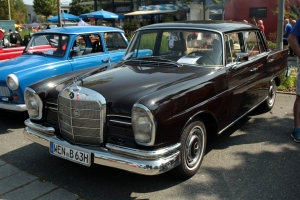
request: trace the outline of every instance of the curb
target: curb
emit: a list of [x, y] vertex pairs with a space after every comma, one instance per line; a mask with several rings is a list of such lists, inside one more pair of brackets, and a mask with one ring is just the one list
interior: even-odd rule
[[276, 93], [284, 94], [295, 95], [297, 94], [294, 92], [286, 92], [280, 91], [276, 91]]

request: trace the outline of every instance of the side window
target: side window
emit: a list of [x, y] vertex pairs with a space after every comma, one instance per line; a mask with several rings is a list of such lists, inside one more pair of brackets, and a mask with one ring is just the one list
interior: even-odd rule
[[105, 32], [104, 34], [104, 38], [106, 45], [107, 50], [109, 51], [113, 51], [122, 49], [126, 49], [127, 47], [126, 41], [125, 40], [121, 34], [122, 33], [116, 32]]
[[229, 64], [235, 62], [236, 58], [236, 53], [244, 52], [243, 51], [243, 39], [242, 41], [243, 36], [242, 32], [233, 32], [235, 33], [230, 33], [225, 36], [225, 46], [226, 56], [225, 54], [226, 60], [226, 64]]
[[258, 55], [260, 53], [259, 48], [257, 37], [257, 35], [255, 31], [252, 31], [248, 32], [248, 34], [245, 34], [246, 51], [249, 55], [249, 57], [252, 57]]
[[265, 46], [263, 44], [262, 35], [257, 32], [257, 37], [259, 45], [260, 53], [266, 52]]
[[141, 35], [140, 40], [141, 41], [136, 42], [137, 46], [135, 46], [134, 53], [133, 57], [140, 57], [148, 55], [152, 55], [154, 51], [155, 43], [157, 35], [157, 32], [153, 33], [149, 32], [151, 33], [146, 33]]
[[91, 53], [97, 53], [102, 52], [102, 53], [104, 52], [103, 47], [103, 45], [101, 40], [101, 36], [98, 34], [90, 34], [88, 37], [90, 41], [90, 42], [92, 45], [92, 49]]
[[80, 35], [78, 36], [77, 36], [73, 44], [73, 45], [72, 49], [76, 48], [78, 52], [74, 52], [73, 55], [73, 57], [78, 56], [82, 56], [86, 48], [86, 43], [84, 35]]

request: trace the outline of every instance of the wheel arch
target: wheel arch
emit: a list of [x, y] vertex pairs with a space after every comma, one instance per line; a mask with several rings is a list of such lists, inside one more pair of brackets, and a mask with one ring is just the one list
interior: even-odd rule
[[274, 81], [276, 85], [277, 86], [281, 85], [281, 81], [282, 82], [279, 77], [274, 77], [271, 81], [271, 82]]
[[203, 124], [204, 123], [206, 130], [207, 137], [210, 138], [214, 137], [218, 135], [218, 124], [215, 116], [211, 112], [207, 111], [200, 111], [189, 118], [182, 129], [181, 134], [182, 134], [186, 126], [188, 126], [189, 123], [195, 120], [202, 120]]

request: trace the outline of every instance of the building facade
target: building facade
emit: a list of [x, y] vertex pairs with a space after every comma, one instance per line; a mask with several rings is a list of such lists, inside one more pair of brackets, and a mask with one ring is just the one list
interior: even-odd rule
[[[278, 6], [278, 5], [275, 0], [274, 1], [268, 0], [263, 1], [261, 0], [236, 0], [226, 4], [225, 9], [225, 20], [240, 21], [247, 20], [250, 24], [253, 20], [255, 17], [255, 21], [262, 20], [265, 28], [265, 35], [268, 40], [272, 39], [272, 35], [273, 35], [277, 32], [277, 28], [278, 16], [274, 11], [276, 11]], [[294, 1], [294, 4], [300, 6], [300, 2], [298, 1]], [[289, 0], [292, 1], [294, 0]]]

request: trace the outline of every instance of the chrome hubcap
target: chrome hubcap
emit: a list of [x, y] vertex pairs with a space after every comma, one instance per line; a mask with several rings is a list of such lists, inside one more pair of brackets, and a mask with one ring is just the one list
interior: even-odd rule
[[190, 132], [187, 140], [185, 149], [186, 157], [186, 161], [187, 167], [191, 169], [191, 170], [196, 167], [199, 163], [203, 153], [203, 140], [204, 142], [203, 135], [203, 131], [201, 127], [199, 126], [195, 126]]
[[269, 89], [268, 102], [268, 103], [270, 106], [273, 105], [275, 98], [275, 93], [273, 85], [271, 85]]

